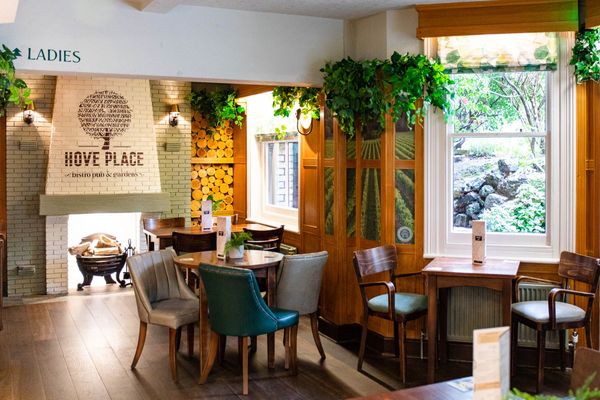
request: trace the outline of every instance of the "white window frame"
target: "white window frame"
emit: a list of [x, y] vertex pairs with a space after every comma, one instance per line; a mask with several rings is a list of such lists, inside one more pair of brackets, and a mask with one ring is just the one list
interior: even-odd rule
[[[515, 259], [531, 262], [550, 263], [558, 262], [561, 250], [573, 251], [575, 240], [575, 212], [576, 198], [575, 194], [576, 172], [575, 168], [576, 148], [576, 82], [569, 63], [575, 36], [571, 33], [559, 33], [559, 61], [557, 71], [549, 74], [550, 85], [547, 118], [548, 123], [546, 145], [548, 178], [546, 182], [546, 234], [506, 233], [487, 233], [487, 254], [488, 258]], [[471, 232], [453, 232], [452, 175], [452, 140], [441, 112], [434, 113], [430, 108], [425, 119], [425, 177], [424, 220], [425, 224], [424, 257], [453, 256], [471, 257]], [[425, 39], [425, 53], [434, 57], [435, 39]]]

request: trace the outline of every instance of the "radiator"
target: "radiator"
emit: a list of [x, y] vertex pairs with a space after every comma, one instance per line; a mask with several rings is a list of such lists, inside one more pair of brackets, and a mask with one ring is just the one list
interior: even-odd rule
[[[500, 326], [502, 322], [501, 303], [501, 293], [490, 289], [474, 287], [458, 287], [450, 289], [448, 300], [448, 319], [447, 324], [448, 340], [458, 342], [472, 342], [472, 330], [476, 329]], [[546, 300], [549, 292], [553, 286], [522, 283], [519, 289], [520, 301], [539, 300]], [[519, 346], [530, 347], [536, 347], [536, 331], [519, 323], [518, 332], [518, 338]], [[546, 348], [559, 348], [557, 331], [546, 333]]]

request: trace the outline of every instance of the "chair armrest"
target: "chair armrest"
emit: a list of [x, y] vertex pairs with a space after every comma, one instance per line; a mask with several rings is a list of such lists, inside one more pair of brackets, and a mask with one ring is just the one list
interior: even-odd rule
[[588, 310], [586, 310], [586, 314], [588, 314], [591, 305], [594, 299], [595, 295], [594, 293], [577, 291], [575, 290], [560, 288], [553, 288], [548, 295], [548, 306], [550, 323], [552, 327], [552, 329], [556, 329], [556, 325], [555, 304], [560, 293], [561, 294], [570, 294], [578, 296], [587, 297], [588, 299]]
[[376, 282], [368, 282], [358, 283], [361, 290], [367, 287], [384, 286], [386, 289], [388, 297], [388, 319], [395, 321], [395, 287], [392, 282], [384, 281], [378, 281]]
[[522, 275], [517, 277], [514, 283], [513, 298], [513, 302], [520, 302], [519, 295], [519, 286], [522, 281], [528, 282], [537, 282], [555, 285], [560, 287], [561, 283], [559, 282], [545, 279], [534, 277]]

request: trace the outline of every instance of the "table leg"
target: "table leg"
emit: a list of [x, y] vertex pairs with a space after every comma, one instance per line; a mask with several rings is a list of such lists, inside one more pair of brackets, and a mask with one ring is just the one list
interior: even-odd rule
[[437, 281], [435, 276], [430, 275], [427, 277], [428, 293], [428, 307], [427, 324], [428, 348], [427, 379], [428, 383], [434, 383], [435, 379], [436, 346], [437, 338]]
[[439, 289], [439, 338], [439, 358], [442, 363], [446, 363], [448, 359], [447, 348], [447, 320], [448, 298], [449, 288], [445, 288], [443, 289]]
[[512, 280], [508, 279], [503, 280], [502, 299], [502, 318], [503, 326], [511, 327], [511, 313], [512, 297], [512, 293], [513, 287]]
[[[272, 307], [275, 306], [276, 294], [276, 267], [269, 267], [267, 270], [267, 304]], [[274, 366], [275, 344], [275, 333], [271, 333], [267, 335], [268, 359], [268, 368], [273, 370]]]
[[[199, 282], [199, 351], [200, 381], [204, 375], [206, 378], [211, 370], [204, 371], [205, 367], [209, 366], [207, 362], [209, 357], [209, 349], [211, 334], [210, 324], [208, 318], [208, 306], [206, 294], [203, 282], [198, 276]], [[211, 363], [210, 367], [212, 367]]]

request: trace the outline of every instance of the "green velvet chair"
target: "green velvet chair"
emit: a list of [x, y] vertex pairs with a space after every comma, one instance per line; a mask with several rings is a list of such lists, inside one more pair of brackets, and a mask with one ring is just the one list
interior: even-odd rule
[[295, 374], [297, 373], [297, 357], [296, 342], [299, 314], [295, 311], [268, 307], [261, 295], [254, 273], [246, 269], [200, 265], [200, 275], [205, 287], [208, 304], [210, 322], [212, 333], [208, 358], [200, 382], [205, 383], [216, 357], [219, 339], [219, 335], [230, 336], [236, 336], [241, 339], [243, 374], [243, 395], [248, 394], [248, 337], [271, 333], [284, 328], [286, 337], [285, 366]]

